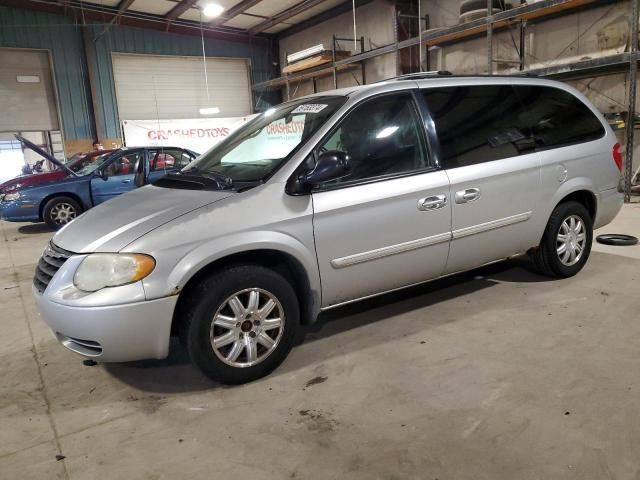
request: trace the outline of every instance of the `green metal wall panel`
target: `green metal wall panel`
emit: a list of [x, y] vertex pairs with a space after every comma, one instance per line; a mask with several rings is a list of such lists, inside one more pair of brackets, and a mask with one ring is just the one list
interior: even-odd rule
[[[111, 57], [112, 52], [167, 55], [199, 56], [203, 54], [200, 36], [184, 35], [124, 26], [93, 24], [83, 27], [65, 16], [0, 6], [0, 47], [49, 49], [51, 53], [61, 118], [66, 139], [84, 139], [96, 137], [93, 127], [93, 103], [88, 81], [87, 60], [84, 47], [84, 28], [88, 30], [87, 38], [94, 43], [95, 55], [93, 61], [96, 77], [96, 117], [100, 138], [120, 138], [120, 132]], [[271, 79], [275, 74], [269, 41], [263, 38], [256, 39], [254, 44], [204, 38], [207, 56], [246, 58], [250, 60], [253, 83]], [[272, 96], [255, 97], [254, 102], [260, 110], [279, 99]]]
[[62, 16], [5, 7], [0, 7], [0, 47], [44, 49], [49, 50], [51, 55], [62, 125], [66, 139], [83, 139], [95, 137], [92, 129], [92, 107], [86, 72], [87, 67], [83, 50], [82, 29], [69, 18]]
[[[91, 37], [95, 45], [96, 55], [95, 65], [99, 84], [99, 103], [102, 108], [98, 121], [99, 128], [104, 130], [104, 137], [112, 138], [120, 136], [111, 53], [132, 53], [158, 55], [202, 56], [202, 47], [201, 38], [196, 36], [177, 34], [124, 26], [113, 26], [105, 30], [103, 26], [95, 25], [91, 27]], [[205, 38], [205, 50], [208, 57], [229, 57], [250, 59], [252, 80], [255, 82], [272, 78], [275, 72], [272, 65], [269, 45], [267, 39], [257, 39], [255, 44], [241, 43]]]

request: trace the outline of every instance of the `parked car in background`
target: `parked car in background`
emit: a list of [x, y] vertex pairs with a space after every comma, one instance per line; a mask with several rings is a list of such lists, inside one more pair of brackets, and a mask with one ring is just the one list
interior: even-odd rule
[[610, 223], [624, 203], [617, 187], [622, 160], [615, 135], [597, 109], [576, 89], [558, 82], [528, 77], [458, 77], [421, 74], [299, 98], [268, 110], [238, 130], [178, 174], [170, 174], [154, 183], [89, 212], [56, 234], [42, 256], [34, 278], [34, 297], [42, 316], [64, 346], [84, 356], [107, 362], [166, 357], [171, 333], [180, 337], [194, 363], [212, 378], [225, 383], [243, 383], [267, 374], [283, 361], [294, 344], [300, 324], [313, 323], [321, 311], [526, 253], [541, 274], [558, 278], [572, 277], [584, 267], [590, 253], [594, 229]]
[[50, 162], [57, 166], [54, 170], [37, 173], [22, 175], [6, 181], [0, 185], [0, 197], [6, 194], [14, 193], [19, 189], [29, 186], [45, 184], [61, 180], [69, 176], [74, 176], [80, 170], [87, 165], [93, 162], [99, 157], [112, 151], [110, 150], [95, 151], [87, 153], [79, 154], [66, 163], [61, 162], [29, 141], [17, 135], [15, 136], [22, 142], [25, 147], [34, 151]]
[[106, 153], [102, 152], [76, 170], [67, 169], [69, 175], [43, 184], [33, 183], [22, 185], [18, 182], [0, 197], [0, 215], [4, 220], [21, 222], [28, 221], [45, 221], [51, 228], [58, 229], [65, 225], [86, 210], [111, 198], [158, 179], [170, 172], [179, 170], [196, 158], [198, 154], [192, 151], [177, 147], [146, 147], [128, 148], [124, 147]]

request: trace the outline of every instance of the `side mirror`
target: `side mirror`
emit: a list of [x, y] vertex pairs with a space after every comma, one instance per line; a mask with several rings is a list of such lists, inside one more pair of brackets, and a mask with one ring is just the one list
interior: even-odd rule
[[96, 176], [100, 177], [101, 179], [105, 181], [108, 180], [109, 177], [106, 171], [107, 170], [100, 168], [102, 169], [98, 169], [96, 173]]
[[314, 168], [310, 171], [303, 174], [299, 179], [300, 184], [312, 186], [321, 183], [340, 178], [348, 174], [351, 169], [351, 158], [343, 152], [334, 150], [321, 153]]

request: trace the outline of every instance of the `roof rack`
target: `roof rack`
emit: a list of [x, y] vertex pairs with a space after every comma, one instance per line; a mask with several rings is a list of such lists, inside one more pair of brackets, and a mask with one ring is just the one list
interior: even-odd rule
[[407, 80], [413, 80], [420, 79], [431, 78], [439, 76], [452, 76], [452, 73], [450, 71], [442, 70], [437, 71], [417, 72], [396, 76], [373, 83], [379, 83], [394, 80], [398, 81]]
[[390, 81], [417, 80], [434, 78], [435, 77], [444, 76], [460, 78], [481, 77], [495, 77], [499, 78], [504, 77], [539, 77], [539, 75], [533, 72], [522, 71], [514, 72], [510, 74], [453, 74], [452, 72], [444, 70], [437, 71], [416, 72], [380, 80], [373, 83], [378, 83]]

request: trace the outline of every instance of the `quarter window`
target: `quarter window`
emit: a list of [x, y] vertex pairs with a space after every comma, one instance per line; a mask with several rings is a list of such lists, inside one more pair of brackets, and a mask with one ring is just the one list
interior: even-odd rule
[[540, 148], [550, 148], [595, 140], [604, 136], [605, 131], [601, 122], [588, 107], [577, 98], [564, 90], [548, 87], [526, 86], [522, 85], [514, 87], [523, 107], [523, 112], [520, 119], [520, 128], [530, 136]]
[[427, 166], [427, 158], [421, 122], [410, 94], [382, 96], [366, 102], [347, 115], [340, 125], [320, 147], [320, 152], [336, 150], [343, 152], [351, 157], [351, 172], [343, 178], [326, 183], [326, 185], [340, 184], [344, 183], [420, 170]]
[[594, 140], [604, 135], [604, 128], [596, 116], [580, 101], [569, 93], [558, 88], [521, 85], [480, 85], [424, 89], [423, 94], [435, 123], [441, 149], [442, 160], [445, 168], [455, 168], [527, 154], [538, 150]]
[[180, 150], [168, 149], [167, 150], [163, 149], [158, 151], [151, 151], [151, 171], [163, 171], [183, 168], [191, 162], [192, 158], [185, 152]]

